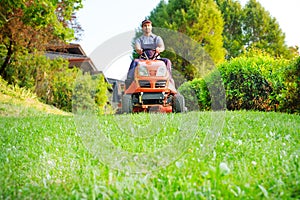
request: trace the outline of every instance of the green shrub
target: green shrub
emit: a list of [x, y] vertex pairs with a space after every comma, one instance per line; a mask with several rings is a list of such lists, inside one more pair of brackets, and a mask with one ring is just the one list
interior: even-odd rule
[[284, 87], [284, 82], [285, 76], [284, 74], [286, 69], [290, 64], [291, 61], [286, 59], [281, 58], [277, 58], [277, 59], [273, 57], [268, 54], [256, 49], [252, 49], [251, 51], [245, 53], [242, 57], [244, 59], [248, 60], [255, 68], [259, 69], [264, 78], [268, 81], [271, 86], [273, 90], [269, 97], [270, 99], [270, 109], [274, 111], [279, 111], [279, 105], [280, 103], [278, 97], [281, 96], [281, 93]]
[[50, 105], [53, 105], [58, 108], [67, 111], [71, 111], [71, 101], [73, 85], [78, 69], [69, 69], [68, 61], [61, 58], [57, 59], [51, 60], [44, 55], [36, 53], [32, 53], [30, 54], [25, 52], [24, 54], [16, 55], [7, 69], [7, 80], [11, 85], [15, 85], [15, 87], [26, 88], [36, 93], [40, 100]]
[[64, 70], [59, 71], [53, 75], [53, 86], [52, 90], [53, 100], [52, 104], [56, 107], [63, 110], [67, 111], [71, 111], [72, 109], [72, 96], [74, 85], [75, 80], [76, 78], [77, 72], [82, 73], [81, 71], [76, 68], [71, 69], [67, 68]]
[[198, 98], [196, 94], [198, 91], [198, 94], [200, 90], [198, 87], [197, 89], [195, 88], [196, 84], [195, 84], [192, 81], [186, 82], [179, 86], [178, 90], [182, 96], [183, 95], [185, 99], [185, 105], [189, 111], [194, 111], [199, 110], [199, 105]]
[[97, 76], [93, 76], [97, 83], [96, 88], [95, 100], [99, 114], [112, 113], [113, 111], [113, 110], [110, 104], [108, 104], [109, 98], [110, 93], [108, 92], [108, 88], [111, 87], [105, 80], [104, 76], [102, 75], [95, 75]]
[[201, 78], [197, 78], [191, 81], [187, 82], [186, 82], [179, 87], [178, 90], [184, 97], [186, 106], [187, 107], [189, 111], [196, 110], [210, 110], [211, 106], [211, 98], [210, 93], [205, 80]]
[[[32, 53], [30, 54], [25, 52], [24, 54], [16, 55], [7, 70], [8, 79], [7, 82], [18, 90], [23, 90], [24, 96], [28, 90], [33, 91], [42, 102], [56, 107], [65, 111], [72, 111], [72, 98], [75, 81], [78, 73], [82, 74], [82, 72], [77, 68], [70, 69], [68, 61], [62, 58], [51, 60], [44, 55], [36, 53]], [[93, 79], [95, 90], [93, 95], [93, 99], [97, 106], [96, 110], [103, 114], [106, 109], [110, 109], [107, 105], [107, 89], [108, 85], [105, 81], [103, 76], [96, 76], [92, 78], [90, 75], [86, 75], [89, 79]]]
[[269, 96], [273, 91], [271, 86], [267, 80], [262, 74], [260, 69], [254, 64], [253, 60], [248, 58], [242, 57], [240, 58], [231, 60], [231, 61], [221, 64], [218, 68], [221, 74], [224, 84], [226, 92], [226, 99], [227, 109], [232, 110], [238, 110], [242, 109], [251, 110], [270, 110], [270, 101]]
[[83, 75], [82, 73], [78, 73], [78, 74], [74, 87], [72, 98], [73, 112], [79, 112], [83, 110], [89, 110], [94, 111], [97, 109], [94, 98], [95, 98], [95, 94], [96, 86], [92, 79], [93, 78], [89, 75]]
[[283, 89], [282, 87], [281, 92], [277, 97], [278, 102], [279, 100], [279, 110], [284, 112], [295, 113], [300, 113], [300, 57], [290, 62], [290, 65], [287, 66], [283, 72]]
[[65, 111], [71, 111], [72, 107], [72, 93], [75, 79], [79, 70], [78, 68], [74, 68], [70, 69], [68, 61], [61, 58], [52, 60], [49, 59], [44, 56], [40, 56], [42, 57], [37, 58], [36, 68], [35, 85], [35, 91], [39, 98], [45, 103], [50, 105], [54, 105], [56, 107]]
[[[198, 103], [198, 107], [201, 110], [214, 109], [223, 108], [225, 103], [222, 99], [224, 99], [222, 88], [226, 90], [226, 106], [228, 110], [238, 110], [242, 109], [251, 110], [270, 111], [299, 112], [299, 70], [299, 58], [291, 63], [291, 61], [284, 59], [276, 59], [262, 52], [253, 50], [244, 55], [221, 64], [211, 73], [204, 77], [204, 79], [196, 79], [187, 83], [179, 88], [181, 93], [185, 94], [186, 102], [195, 101], [191, 96], [191, 91], [194, 93]], [[222, 78], [222, 83], [220, 83], [220, 75]]]
[[[184, 87], [180, 87], [180, 91], [185, 97], [187, 102], [191, 101], [191, 97], [185, 94], [189, 94], [193, 91], [198, 101], [198, 106], [200, 110], [209, 110], [213, 106], [213, 110], [217, 110], [226, 108], [229, 110], [238, 110], [242, 109], [251, 110], [269, 110], [269, 96], [272, 92], [272, 89], [269, 83], [262, 75], [259, 69], [252, 65], [252, 62], [244, 58], [239, 58], [219, 65], [217, 69], [208, 75], [203, 79], [195, 79], [187, 83]], [[211, 102], [213, 98], [214, 102]]]
[[23, 54], [15, 55], [13, 58], [10, 65], [8, 65], [7, 70], [7, 76], [6, 80], [7, 80], [9, 84], [21, 86], [19, 87], [25, 87], [29, 89], [33, 90], [35, 85], [35, 79], [39, 65], [39, 64], [43, 59], [43, 57], [37, 54], [30, 54], [26, 52], [21, 53]]
[[269, 83], [272, 88], [272, 92], [269, 97], [270, 100], [269, 105], [271, 110], [276, 111], [292, 113], [300, 113], [300, 66], [300, 57], [296, 58], [292, 60], [281, 59], [276, 59], [264, 53], [258, 51], [254, 52], [248, 52], [243, 58], [246, 58], [252, 62], [252, 65], [259, 69], [263, 76]]
[[73, 112], [82, 112], [84, 111], [91, 112], [99, 114], [103, 114], [106, 113], [108, 99], [108, 95], [107, 94], [109, 85], [106, 82], [103, 75], [100, 75], [92, 76], [88, 74], [84, 74], [79, 73], [76, 80], [73, 92], [72, 101], [73, 108]]
[[0, 75], [0, 92], [3, 94], [14, 97], [20, 99], [25, 99], [29, 98], [34, 99], [38, 97], [30, 90], [26, 88], [22, 88], [17, 85], [9, 85]]

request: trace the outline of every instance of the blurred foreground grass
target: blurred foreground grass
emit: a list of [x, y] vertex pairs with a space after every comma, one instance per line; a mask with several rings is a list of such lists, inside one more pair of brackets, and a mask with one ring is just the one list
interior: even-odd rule
[[[226, 112], [224, 126], [213, 150], [203, 156], [202, 146], [204, 137], [213, 126], [209, 121], [211, 113], [207, 112], [199, 113], [199, 127], [188, 147], [176, 160], [167, 166], [148, 173], [130, 173], [113, 169], [95, 157], [85, 145], [79, 134], [74, 117], [39, 113], [36, 117], [34, 111], [28, 116], [28, 110], [24, 109], [24, 114], [4, 116], [0, 117], [0, 199], [7, 199], [265, 199], [300, 199], [300, 171], [299, 164], [300, 140], [299, 136], [300, 128], [300, 116], [277, 113], [268, 113], [243, 111], [233, 112]], [[106, 136], [118, 146], [132, 152], [147, 150], [147, 145], [155, 148], [154, 141], [137, 136], [136, 140], [140, 140], [138, 144], [144, 143], [145, 148], [136, 148], [135, 139], [125, 135], [120, 128], [115, 128], [110, 124], [119, 124], [108, 117], [99, 118], [93, 124], [108, 126]], [[180, 134], [180, 130], [168, 131], [170, 127], [156, 136], [160, 146], [168, 145], [170, 141], [168, 134]], [[149, 115], [126, 115], [134, 119], [147, 122]], [[157, 124], [153, 123], [147, 130], [156, 129]], [[184, 115], [185, 120], [189, 120], [189, 114]], [[1, 104], [0, 110], [8, 109]]]

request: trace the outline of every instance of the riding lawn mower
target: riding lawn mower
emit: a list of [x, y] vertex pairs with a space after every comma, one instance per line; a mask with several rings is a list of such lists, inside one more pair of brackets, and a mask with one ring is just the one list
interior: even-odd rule
[[166, 64], [163, 60], [159, 59], [159, 54], [155, 53], [153, 55], [151, 58], [144, 52], [151, 51], [156, 51], [154, 50], [144, 50], [143, 54], [137, 62], [137, 64], [134, 70], [134, 75], [132, 79], [125, 79], [125, 90], [122, 97], [121, 106], [121, 113], [129, 113], [150, 112], [169, 113], [173, 112], [177, 113], [186, 111], [185, 102], [183, 96], [179, 94], [175, 87], [175, 83], [172, 77], [171, 70], [167, 68]]

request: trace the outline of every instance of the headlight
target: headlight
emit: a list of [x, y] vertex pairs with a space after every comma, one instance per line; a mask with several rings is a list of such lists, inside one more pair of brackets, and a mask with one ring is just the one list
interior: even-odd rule
[[143, 65], [139, 66], [138, 71], [139, 75], [142, 76], [149, 76], [148, 71], [146, 67], [147, 66], [141, 66]]
[[166, 74], [167, 70], [165, 66], [161, 66], [157, 69], [156, 76], [166, 76]]

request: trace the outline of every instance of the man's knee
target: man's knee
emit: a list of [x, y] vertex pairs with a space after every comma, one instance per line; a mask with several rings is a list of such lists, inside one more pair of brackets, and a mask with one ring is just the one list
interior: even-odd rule
[[132, 60], [132, 61], [129, 68], [127, 75], [127, 79], [130, 78], [132, 79], [134, 75], [134, 71], [136, 67], [139, 60], [140, 59], [136, 59]]
[[162, 59], [165, 63], [168, 70], [171, 72], [171, 65], [172, 67], [171, 61], [167, 58], [162, 58]]

